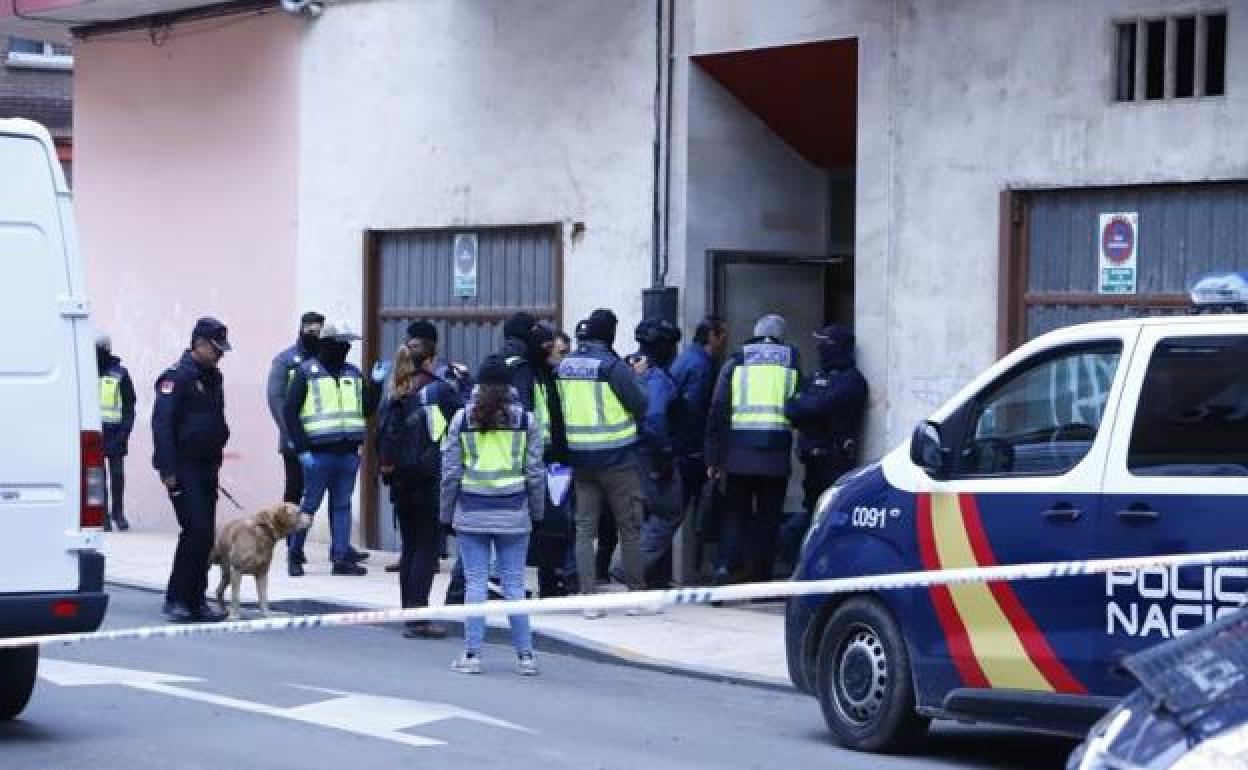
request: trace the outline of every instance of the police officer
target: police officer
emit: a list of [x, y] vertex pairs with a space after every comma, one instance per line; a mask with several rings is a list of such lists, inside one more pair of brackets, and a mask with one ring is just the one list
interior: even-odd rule
[[284, 423], [284, 410], [289, 386], [296, 372], [303, 361], [316, 355], [321, 331], [325, 320], [323, 315], [311, 310], [301, 316], [298, 337], [295, 344], [277, 354], [272, 361], [266, 389], [267, 401], [270, 413], [279, 433], [279, 452], [283, 458], [284, 482], [283, 500], [288, 503], [297, 504], [301, 501], [303, 488], [303, 471]]
[[[550, 475], [567, 474], [567, 446], [562, 404], [555, 380], [557, 361], [555, 350], [557, 343], [555, 330], [545, 324], [537, 323], [532, 327], [529, 362], [534, 374], [533, 391], [533, 414], [540, 427], [543, 444], [543, 461]], [[543, 520], [535, 523], [530, 543], [530, 563], [537, 568], [539, 596], [545, 598], [566, 595], [573, 591], [565, 573], [569, 546], [573, 539], [570, 496], [565, 491], [558, 500], [551, 498], [548, 487]]]
[[674, 535], [683, 518], [684, 511], [681, 478], [677, 472], [673, 430], [679, 422], [683, 402], [668, 369], [677, 355], [681, 332], [675, 325], [665, 319], [645, 319], [635, 329], [635, 339], [639, 345], [639, 353], [632, 357], [634, 369], [644, 382], [648, 399], [647, 411], [641, 423], [641, 440], [638, 453], [645, 506], [641, 535], [643, 574], [647, 589], [668, 588], [671, 580], [671, 550]]
[[[401, 605], [405, 608], [427, 607], [434, 574], [437, 570], [441, 531], [438, 507], [441, 464], [440, 444], [446, 435], [450, 419], [462, 406], [457, 389], [433, 375], [436, 352], [436, 334], [434, 330], [433, 340], [422, 346], [404, 345], [395, 355], [393, 387], [381, 410], [379, 451], [382, 479], [389, 479], [390, 494], [401, 535], [401, 555], [398, 568]], [[429, 621], [411, 621], [406, 624], [404, 637], [414, 639], [436, 639], [446, 636], [445, 626]]]
[[[638, 423], [647, 413], [647, 395], [632, 370], [612, 350], [618, 322], [613, 311], [597, 308], [583, 324], [577, 351], [560, 363], [557, 382], [567, 435], [569, 460], [574, 472], [577, 573], [582, 593], [593, 594], [595, 585], [595, 542], [601, 510], [608, 506], [614, 515], [622, 550], [624, 576], [629, 589], [643, 588], [639, 533], [643, 511], [641, 483], [637, 459]], [[585, 618], [599, 618], [604, 614], [599, 610], [586, 610]]]
[[172, 501], [180, 531], [164, 605], [164, 614], [174, 622], [215, 622], [224, 619], [225, 615], [209, 608], [205, 600], [209, 562], [215, 534], [215, 511], [218, 488], [218, 475], [229, 433], [224, 414], [223, 381], [218, 365], [224, 353], [230, 350], [226, 326], [214, 318], [199, 318], [192, 332], [191, 346], [178, 361], [156, 380], [152, 424], [154, 449], [153, 464]]
[[716, 478], [726, 474], [723, 531], [716, 559], [715, 580], [721, 584], [744, 565], [748, 580], [763, 581], [772, 579], [778, 534], [790, 470], [792, 435], [784, 404], [798, 391], [799, 369], [797, 349], [784, 343], [785, 319], [772, 313], [759, 319], [742, 351], [730, 357], [720, 373], [708, 418], [706, 450], [709, 477]]
[[[555, 345], [555, 330], [537, 322], [529, 313], [517, 312], [504, 323], [504, 343], [499, 355], [507, 367], [510, 385], [515, 389], [520, 403], [540, 425], [543, 442], [543, 461], [548, 466], [566, 461], [566, 443], [561, 406], [554, 383], [554, 369], [548, 361]], [[555, 501], [547, 498], [545, 502], [547, 514], [532, 532], [528, 562], [538, 570], [539, 595], [544, 598], [566, 595], [568, 591], [558, 572], [564, 563], [571, 525], [567, 500]]]
[[[358, 368], [346, 361], [353, 340], [360, 339], [343, 320], [326, 324], [322, 332], [316, 357], [305, 360], [292, 378], [284, 413], [284, 422], [301, 463], [305, 481], [301, 512], [313, 516], [328, 492], [329, 499], [332, 575], [367, 575], [367, 570], [358, 563], [369, 557], [350, 546], [351, 524], [351, 503], [360, 463], [359, 449], [366, 435], [366, 422], [380, 399], [380, 389], [376, 380], [366, 381]], [[303, 551], [308, 530], [300, 530], [288, 537], [288, 574], [301, 577], [306, 557]]]
[[795, 564], [802, 539], [811, 521], [818, 497], [842, 475], [852, 469], [857, 461], [859, 436], [866, 408], [867, 382], [856, 367], [854, 352], [855, 338], [851, 328], [839, 325], [830, 325], [813, 333], [818, 345], [819, 369], [807, 381], [800, 394], [786, 404], [786, 413], [799, 434], [798, 441], [799, 456], [805, 467], [804, 488], [804, 511], [785, 522], [781, 534], [781, 558], [789, 565]]
[[125, 484], [124, 459], [128, 451], [128, 441], [134, 424], [136, 395], [129, 373], [121, 363], [120, 358], [112, 354], [110, 337], [101, 334], [96, 341], [97, 368], [100, 380], [100, 409], [103, 439], [103, 449], [107, 464], [110, 505], [102, 527], [107, 531], [111, 530], [114, 522], [120, 531], [129, 530], [129, 524], [124, 514], [124, 490]]
[[[681, 401], [681, 407], [673, 433], [673, 441], [682, 487], [682, 508], [686, 509], [697, 500], [708, 482], [704, 449], [707, 419], [717, 372], [727, 347], [728, 331], [726, 322], [720, 317], [708, 315], [695, 327], [694, 337], [671, 365], [670, 372]], [[689, 530], [697, 534], [693, 563], [699, 570], [702, 563], [702, 549], [705, 543], [717, 538], [710, 521], [702, 520]]]

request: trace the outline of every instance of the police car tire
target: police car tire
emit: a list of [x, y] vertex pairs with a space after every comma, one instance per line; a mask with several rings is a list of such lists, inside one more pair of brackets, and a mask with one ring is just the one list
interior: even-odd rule
[[[847, 748], [876, 752], [902, 752], [912, 749], [925, 738], [930, 720], [917, 712], [912, 670], [906, 645], [896, 622], [889, 611], [877, 600], [866, 597], [856, 597], [847, 601], [834, 612], [828, 621], [818, 653], [816, 671], [816, 691], [825, 720], [836, 741]], [[868, 659], [882, 669], [875, 681], [876, 711], [861, 721], [855, 721], [844, 714], [852, 708], [839, 693], [837, 683], [842, 675], [837, 666], [850, 654], [860, 655], [859, 664]], [[853, 653], [847, 652], [851, 646], [859, 649]]]
[[0, 720], [9, 720], [19, 715], [25, 708], [32, 694], [37, 671], [38, 647], [22, 647], [12, 649], [0, 650]]

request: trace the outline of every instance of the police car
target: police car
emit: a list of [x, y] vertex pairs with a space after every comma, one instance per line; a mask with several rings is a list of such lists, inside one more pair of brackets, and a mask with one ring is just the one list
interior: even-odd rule
[[1091, 729], [1087, 740], [1074, 751], [1067, 764], [1068, 770], [1205, 770], [1209, 768], [1242, 768], [1248, 765], [1248, 609], [1242, 609], [1197, 631], [1129, 657], [1122, 663], [1141, 685]]
[[[1191, 292], [1199, 307], [1231, 313], [1109, 321], [1064, 328], [1031, 341], [983, 373], [916, 429], [911, 440], [876, 463], [844, 477], [821, 497], [795, 577], [807, 580], [911, 571], [1217, 550], [1248, 547], [1248, 320], [1248, 274], [1206, 277]], [[1080, 736], [1135, 683], [1115, 665], [1122, 657], [1183, 634], [1232, 611], [1248, 597], [1248, 566], [1228, 566], [1119, 571], [1105, 575], [790, 599], [786, 612], [786, 648], [791, 679], [797, 687], [818, 697], [826, 722], [839, 744], [863, 750], [901, 751], [922, 738], [932, 717], [1000, 723]]]
[[[0, 638], [93, 630], [100, 625], [108, 599], [103, 591], [104, 557], [99, 552], [104, 511], [104, 462], [100, 429], [98, 375], [73, 226], [71, 199], [49, 134], [40, 126], [27, 120], [0, 120], [0, 252], [5, 276], [0, 281], [0, 423], [5, 430], [0, 467]], [[37, 647], [0, 650], [0, 719], [11, 719], [24, 709], [34, 686], [38, 656]]]

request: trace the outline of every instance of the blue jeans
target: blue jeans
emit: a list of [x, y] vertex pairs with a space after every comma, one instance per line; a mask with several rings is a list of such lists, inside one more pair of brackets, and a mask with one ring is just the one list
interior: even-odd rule
[[[460, 532], [457, 538], [465, 576], [465, 603], [483, 603], [486, 599], [492, 545], [497, 557], [499, 578], [505, 599], [525, 599], [525, 571], [529, 534], [488, 534]], [[529, 615], [510, 615], [509, 619], [513, 646], [517, 654], [533, 653]], [[483, 615], [466, 618], [465, 625], [466, 650], [471, 653], [479, 653], [484, 639], [485, 621]]]
[[[346, 560], [350, 549], [351, 517], [351, 500], [361, 459], [357, 453], [346, 454], [313, 452], [311, 462], [303, 463], [304, 485], [301, 512], [312, 516], [320, 506], [327, 491], [329, 496], [329, 507], [331, 538], [330, 559], [335, 562]], [[308, 530], [300, 530], [287, 537], [290, 552], [302, 554]]]

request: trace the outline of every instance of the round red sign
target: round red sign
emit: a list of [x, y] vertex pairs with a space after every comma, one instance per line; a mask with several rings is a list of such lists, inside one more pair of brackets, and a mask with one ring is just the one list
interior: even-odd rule
[[1107, 259], [1115, 265], [1120, 265], [1128, 261], [1134, 250], [1135, 233], [1133, 225], [1127, 218], [1118, 216], [1111, 219], [1104, 227], [1101, 236], [1102, 251]]

